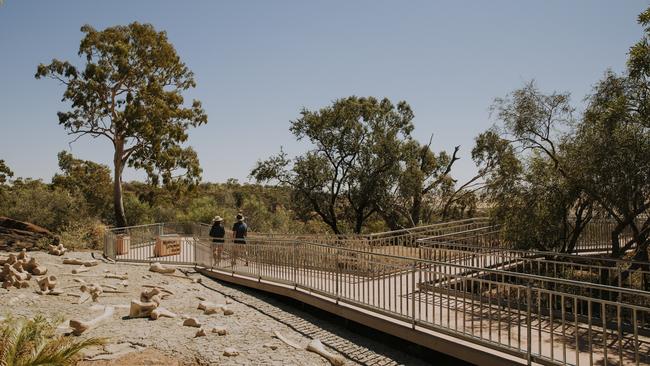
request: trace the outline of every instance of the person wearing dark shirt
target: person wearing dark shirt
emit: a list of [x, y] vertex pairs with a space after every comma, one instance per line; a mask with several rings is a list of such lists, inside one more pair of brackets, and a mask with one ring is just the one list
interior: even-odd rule
[[225, 236], [225, 230], [223, 224], [223, 219], [217, 215], [214, 219], [210, 230], [209, 235], [212, 239], [213, 243], [216, 243], [213, 253], [213, 256], [216, 264], [220, 264], [223, 249], [223, 245]]
[[234, 242], [240, 244], [245, 244], [246, 242], [245, 237], [246, 239], [248, 227], [244, 221], [244, 217], [241, 213], [236, 216], [237, 221], [234, 224], [232, 229], [233, 233]]
[[[240, 212], [236, 217], [236, 221], [233, 226], [232, 231], [232, 235], [234, 239], [234, 244], [246, 244], [246, 239], [248, 229], [243, 216]], [[235, 249], [237, 253], [236, 252], [236, 257], [245, 256], [245, 265], [248, 266], [248, 260], [246, 251], [241, 249]]]

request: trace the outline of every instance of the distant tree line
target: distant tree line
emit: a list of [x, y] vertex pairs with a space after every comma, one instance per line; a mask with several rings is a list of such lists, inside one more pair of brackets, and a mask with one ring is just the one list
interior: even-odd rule
[[[251, 230], [261, 232], [292, 233], [326, 233], [328, 228], [315, 217], [299, 217], [292, 208], [289, 189], [241, 183], [232, 179], [224, 183], [202, 183], [177, 190], [171, 190], [165, 186], [142, 182], [124, 182], [124, 204], [127, 221], [135, 225], [162, 222], [175, 222], [192, 221], [210, 223], [215, 215], [223, 216], [227, 223], [233, 223], [238, 212], [244, 212]], [[107, 166], [89, 161], [78, 159], [69, 153], [61, 151], [58, 155], [60, 171], [52, 177], [51, 182], [21, 178], [17, 178], [0, 184], [0, 215], [37, 224], [63, 235], [66, 242], [72, 242], [76, 245], [100, 246], [103, 229], [117, 225], [113, 208], [113, 185], [111, 171]]]

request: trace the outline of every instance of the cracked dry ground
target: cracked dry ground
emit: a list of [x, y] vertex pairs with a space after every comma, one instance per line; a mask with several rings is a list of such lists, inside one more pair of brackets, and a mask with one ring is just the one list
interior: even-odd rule
[[[55, 275], [58, 281], [57, 288], [66, 292], [60, 296], [39, 295], [34, 291], [38, 289], [35, 279], [30, 280], [30, 289], [0, 289], [0, 315], [7, 315], [31, 317], [40, 314], [49, 318], [62, 317], [64, 321], [59, 329], [63, 332], [67, 331], [67, 321], [71, 319], [90, 320], [102, 314], [104, 304], [117, 306], [112, 319], [85, 333], [81, 337], [105, 337], [109, 340], [105, 347], [87, 350], [83, 366], [124, 365], [203, 364], [208, 365], [329, 365], [328, 361], [317, 354], [304, 350], [296, 350], [273, 336], [275, 330], [305, 346], [311, 337], [320, 339], [329, 351], [342, 354], [347, 360], [346, 365], [394, 365], [398, 364], [419, 365], [426, 364], [422, 360], [354, 333], [341, 326], [313, 316], [307, 311], [292, 306], [259, 292], [234, 287], [205, 278], [189, 269], [189, 278], [159, 274], [148, 271], [148, 265], [102, 263], [81, 274], [73, 275], [71, 270], [78, 266], [62, 265], [62, 258], [39, 252], [28, 253], [48, 268], [48, 275]], [[144, 284], [161, 286], [174, 293], [161, 301], [162, 306], [178, 314], [179, 318], [161, 318], [154, 321], [147, 318], [127, 319], [130, 299], [138, 299]], [[73, 282], [76, 277], [90, 283], [113, 286], [126, 293], [103, 293], [97, 301], [77, 304], [78, 298], [71, 294], [79, 294], [79, 283]], [[228, 316], [221, 314], [205, 315], [197, 307], [200, 297], [214, 303], [224, 303], [227, 298], [233, 302], [229, 307], [235, 313]], [[196, 317], [208, 332], [207, 336], [195, 338], [197, 328], [183, 326], [183, 317]], [[103, 278], [106, 271], [128, 275], [128, 286], [124, 287], [121, 280]], [[91, 252], [71, 252], [63, 256], [91, 260]], [[208, 331], [214, 326], [225, 326], [229, 333], [223, 337]], [[234, 346], [240, 355], [232, 357], [224, 356], [224, 349]], [[190, 278], [202, 278], [201, 283], [195, 283]], [[87, 361], [94, 358], [111, 360]]]

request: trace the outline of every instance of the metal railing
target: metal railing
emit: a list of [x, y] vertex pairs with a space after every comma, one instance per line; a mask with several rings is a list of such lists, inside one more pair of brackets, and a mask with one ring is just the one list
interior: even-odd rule
[[610, 258], [529, 250], [522, 250], [495, 248], [479, 245], [437, 242], [433, 243], [423, 240], [417, 253], [412, 253], [418, 258], [429, 259], [438, 261], [465, 264], [478, 268], [488, 268], [501, 269], [506, 271], [537, 275], [555, 278], [577, 279], [583, 282], [609, 284], [620, 287], [650, 291], [650, 263]]
[[[195, 265], [286, 285], [338, 302], [343, 302], [376, 315], [406, 322], [414, 328], [435, 331], [499, 350], [533, 362], [548, 364], [650, 364], [650, 294], [624, 282], [610, 286], [592, 280], [593, 270], [609, 271], [620, 266], [621, 261], [592, 263], [589, 258], [551, 253], [496, 249], [483, 240], [472, 239], [475, 233], [489, 233], [480, 222], [466, 222], [419, 229], [416, 233], [402, 232], [342, 241], [315, 243], [295, 236], [251, 235], [244, 244], [233, 243], [229, 238], [218, 244], [207, 236], [209, 225], [186, 223], [148, 225], [111, 231], [106, 240], [107, 255], [119, 261]], [[179, 251], [168, 255], [155, 255], [155, 239], [162, 235], [178, 235]], [[131, 246], [125, 253], [117, 254], [114, 246], [117, 235], [131, 235]], [[465, 235], [466, 244], [459, 242], [428, 241], [426, 234], [440, 238]], [[402, 255], [380, 252], [386, 248], [400, 248]]]
[[[381, 248], [377, 250], [389, 254], [399, 255], [408, 252], [410, 247], [416, 246], [418, 239], [447, 233], [460, 232], [484, 226], [489, 222], [487, 218], [480, 217], [468, 219], [444, 222], [405, 229], [365, 235], [357, 234], [287, 234], [252, 232], [248, 233], [248, 238], [262, 240], [301, 240], [314, 243], [363, 249], [368, 248]], [[113, 257], [115, 244], [119, 236], [128, 236], [132, 247], [136, 247], [151, 244], [158, 236], [174, 234], [193, 237], [202, 236], [208, 236], [211, 224], [191, 222], [172, 222], [170, 223], [158, 223], [109, 229], [105, 234], [104, 241], [104, 251], [107, 256]]]
[[[516, 243], [509, 242], [503, 238], [502, 227], [486, 221], [484, 225], [465, 230], [458, 230], [431, 236], [426, 238], [428, 242], [437, 242], [471, 244], [508, 249], [523, 249]], [[611, 234], [616, 225], [615, 221], [607, 219], [592, 219], [587, 225], [579, 237], [572, 251], [574, 253], [607, 253], [611, 252]], [[622, 243], [629, 241], [632, 237], [631, 229], [628, 227], [620, 234], [619, 238]]]
[[[385, 254], [410, 256], [414, 248], [420, 245], [422, 240], [426, 238], [428, 243], [442, 242], [447, 243], [470, 244], [496, 248], [517, 249], [517, 245], [503, 240], [500, 226], [492, 224], [488, 218], [484, 217], [473, 218], [444, 222], [404, 229], [363, 235], [351, 234], [285, 234], [250, 232], [249, 237], [259, 239], [292, 240], [301, 240], [313, 243], [368, 250]], [[158, 223], [154, 224], [111, 229], [105, 234], [105, 242], [106, 254], [111, 255], [110, 251], [118, 235], [129, 235], [133, 246], [149, 243], [157, 236], [172, 233], [191, 236], [205, 236], [209, 233], [210, 225], [202, 223]], [[576, 253], [599, 252], [605, 253], [611, 251], [610, 235], [615, 223], [610, 220], [602, 219], [594, 219], [588, 225], [579, 239], [574, 250]], [[621, 234], [622, 241], [629, 240], [630, 235], [627, 231]]]
[[[319, 244], [298, 243], [278, 245], [257, 243], [237, 244], [215, 244], [199, 239], [200, 255], [196, 258], [200, 264], [219, 270], [284, 284], [355, 306], [378, 315], [391, 317], [419, 327], [437, 331], [506, 352], [534, 362], [553, 364], [650, 364], [650, 307], [628, 303], [632, 297], [650, 298], [648, 292], [570, 280], [552, 278], [415, 258], [407, 258]], [[619, 294], [616, 301], [596, 297], [596, 293]], [[481, 276], [467, 276], [467, 271], [481, 270]], [[217, 248], [222, 252], [218, 259], [213, 254]]]

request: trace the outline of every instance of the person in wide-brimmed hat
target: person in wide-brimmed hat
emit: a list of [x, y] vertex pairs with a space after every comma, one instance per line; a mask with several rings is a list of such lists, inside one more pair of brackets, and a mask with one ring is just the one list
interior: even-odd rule
[[[248, 228], [244, 220], [244, 216], [239, 212], [236, 217], [236, 221], [233, 225], [232, 231], [232, 235], [236, 244], [247, 244], [245, 239], [247, 235]], [[241, 250], [237, 250], [237, 257], [243, 254], [246, 257], [246, 253], [245, 250], [242, 254]], [[248, 259], [246, 258], [245, 259], [245, 265], [248, 265]]]
[[212, 241], [217, 244], [213, 252], [214, 258], [217, 264], [221, 261], [221, 254], [223, 250], [223, 246], [225, 235], [225, 230], [223, 224], [223, 218], [218, 215], [214, 217], [210, 231], [209, 236], [213, 238]]
[[234, 224], [232, 229], [233, 233], [233, 238], [235, 238], [235, 243], [245, 244], [246, 243], [245, 239], [247, 235], [247, 231], [248, 229], [246, 224], [244, 221], [244, 217], [240, 212], [236, 217], [236, 221]]

